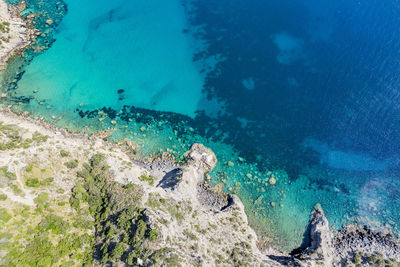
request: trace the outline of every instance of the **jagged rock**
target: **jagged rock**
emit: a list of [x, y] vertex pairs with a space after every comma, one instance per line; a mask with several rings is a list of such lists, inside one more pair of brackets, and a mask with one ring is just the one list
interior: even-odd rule
[[311, 245], [310, 249], [315, 251], [320, 250], [325, 254], [331, 254], [332, 250], [332, 233], [330, 232], [328, 220], [325, 216], [323, 211], [320, 205], [317, 205], [312, 213], [312, 218], [310, 223], [311, 225], [310, 233]]
[[112, 133], [108, 131], [104, 130], [102, 131], [94, 132], [93, 135], [94, 136], [101, 139], [106, 139], [111, 136]]
[[216, 211], [221, 211], [225, 206], [226, 208], [229, 204], [229, 198], [230, 200], [229, 194], [226, 193], [221, 190], [218, 186], [212, 187], [209, 183], [203, 182], [197, 186], [197, 196], [199, 201], [202, 205], [207, 206], [212, 209]]
[[336, 253], [336, 257], [340, 263], [346, 263], [350, 254], [353, 258], [356, 254], [363, 255], [365, 259], [373, 255], [375, 258], [390, 259], [400, 262], [400, 243], [391, 232], [384, 232], [385, 229], [373, 229], [365, 225], [350, 224], [345, 226], [337, 232], [333, 240], [334, 246]]
[[[131, 157], [132, 157], [136, 154], [137, 148], [138, 147], [136, 143], [130, 140], [124, 139], [120, 141], [117, 144], [121, 149], [123, 151], [128, 155]], [[108, 138], [109, 136], [105, 137]]]
[[294, 252], [295, 255], [294, 259], [294, 263], [299, 266], [316, 266], [314, 265], [332, 266], [333, 260], [334, 250], [332, 240], [333, 236], [329, 228], [329, 224], [320, 205], [318, 203], [311, 214], [311, 218], [305, 234], [305, 244]]
[[203, 168], [204, 172], [209, 172], [213, 170], [217, 163], [217, 159], [213, 151], [201, 144], [197, 143], [194, 143], [191, 147], [191, 149], [189, 155], [188, 154], [189, 163], [195, 166]]

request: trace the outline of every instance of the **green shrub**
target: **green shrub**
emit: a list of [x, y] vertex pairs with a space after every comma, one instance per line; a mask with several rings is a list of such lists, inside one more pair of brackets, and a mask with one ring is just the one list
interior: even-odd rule
[[61, 194], [62, 194], [66, 191], [62, 188], [58, 188], [56, 191], [56, 193]]
[[142, 220], [139, 220], [137, 223], [136, 227], [135, 236], [138, 240], [142, 240], [146, 233], [147, 228], [147, 224]]
[[121, 243], [117, 243], [113, 249], [111, 254], [111, 258], [114, 259], [120, 259], [124, 252], [125, 252], [126, 248], [125, 244]]
[[131, 183], [129, 184], [123, 185], [123, 188], [126, 189], [127, 189], [131, 188], [135, 185]]
[[90, 164], [92, 168], [93, 166], [93, 168], [98, 166], [104, 159], [105, 155], [103, 154], [95, 154], [95, 156], [94, 154], [90, 160]]
[[74, 159], [76, 160], [72, 160], [64, 163], [64, 164], [67, 168], [72, 169], [76, 168], [78, 165], [78, 160]]
[[356, 264], [361, 264], [362, 260], [362, 255], [360, 253], [356, 253], [353, 258], [353, 262]]
[[156, 231], [153, 229], [152, 228], [149, 232], [148, 237], [151, 241], [155, 241], [157, 239], [158, 235], [157, 231]]
[[198, 239], [196, 235], [190, 232], [186, 229], [182, 232], [186, 235], [186, 236], [193, 240], [197, 240]]
[[40, 182], [40, 185], [47, 186], [49, 186], [54, 180], [54, 178], [53, 177], [49, 177]]
[[41, 230], [51, 230], [52, 233], [57, 234], [66, 234], [67, 230], [69, 229], [70, 225], [66, 222], [59, 216], [51, 214], [48, 214], [39, 224], [40, 231]]
[[34, 199], [34, 203], [38, 205], [44, 204], [49, 198], [49, 196], [47, 192], [42, 192]]
[[38, 143], [46, 142], [49, 138], [49, 136], [48, 135], [44, 135], [38, 132], [35, 132], [33, 135], [32, 140], [37, 142]]
[[154, 185], [154, 179], [155, 179], [152, 175], [148, 176], [144, 175], [141, 175], [139, 178], [140, 181], [146, 181], [150, 184], [148, 185]]
[[9, 183], [9, 186], [12, 190], [15, 195], [23, 196], [25, 195], [23, 191], [19, 186], [19, 185], [15, 183], [11, 183], [10, 185]]
[[68, 151], [62, 150], [60, 152], [61, 157], [66, 157], [70, 156], [70, 153]]
[[12, 180], [16, 180], [16, 174], [8, 171], [8, 167], [6, 166], [4, 166], [0, 168], [0, 177], [4, 177], [11, 181]]
[[1, 224], [1, 223], [6, 222], [8, 222], [12, 217], [7, 211], [6, 209], [2, 208], [0, 208], [0, 226]]
[[26, 186], [31, 187], [39, 187], [40, 185], [39, 179], [37, 178], [28, 178], [25, 183]]
[[33, 165], [30, 164], [25, 168], [26, 172], [31, 172], [33, 168]]
[[1, 193], [0, 196], [0, 201], [3, 201], [7, 199], [8, 198], [6, 194]]

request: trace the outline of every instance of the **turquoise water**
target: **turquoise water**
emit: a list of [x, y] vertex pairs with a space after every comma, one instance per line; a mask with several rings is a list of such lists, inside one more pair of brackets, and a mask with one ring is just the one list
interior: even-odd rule
[[[205, 76], [199, 73], [201, 66], [192, 62], [192, 55], [199, 47], [181, 30], [187, 26], [183, 8], [178, 2], [162, 1], [99, 1], [67, 1], [68, 12], [58, 29], [57, 40], [49, 51], [37, 57], [26, 69], [26, 73], [19, 82], [20, 94], [28, 95], [35, 89], [31, 86], [41, 89], [37, 96], [41, 99], [51, 101], [56, 110], [70, 110], [83, 102], [88, 109], [104, 105], [119, 108], [126, 104], [164, 111], [172, 111], [193, 117], [200, 99]], [[117, 93], [118, 90], [125, 90], [121, 101]]]
[[[290, 2], [260, 1], [188, 1], [183, 3], [177, 0], [95, 1], [65, 0], [66, 9], [62, 2], [30, 0], [25, 15], [40, 10], [47, 10], [35, 19], [43, 34], [34, 45], [50, 47], [44, 51], [32, 49], [26, 52], [24, 58], [16, 59], [2, 77], [2, 91], [9, 91], [4, 104], [13, 103], [17, 111], [27, 111], [56, 125], [90, 132], [110, 128], [114, 139], [130, 138], [139, 145], [141, 155], [146, 156], [167, 152], [181, 158], [193, 142], [201, 142], [213, 149], [219, 160], [217, 167], [212, 173], [212, 183], [224, 183], [226, 190], [238, 194], [244, 202], [251, 225], [262, 235], [273, 240], [275, 245], [288, 251], [300, 245], [310, 212], [315, 204], [321, 203], [332, 225], [337, 228], [344, 223], [354, 221], [379, 227], [383, 225], [396, 230], [400, 225], [399, 156], [398, 152], [400, 131], [396, 124], [400, 117], [395, 52], [399, 49], [395, 38], [398, 6], [385, 6], [371, 0], [361, 6], [355, 1], [341, 1], [326, 3], [299, 0]], [[51, 26], [44, 23], [49, 17], [55, 21]], [[269, 184], [272, 176], [277, 184]]]

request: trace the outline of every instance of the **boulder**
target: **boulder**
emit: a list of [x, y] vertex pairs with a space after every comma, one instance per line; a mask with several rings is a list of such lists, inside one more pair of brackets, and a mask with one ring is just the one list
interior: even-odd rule
[[204, 172], [208, 172], [212, 171], [215, 167], [217, 163], [217, 159], [213, 151], [201, 144], [197, 143], [194, 143], [191, 147], [190, 152], [188, 155], [189, 164], [202, 168]]

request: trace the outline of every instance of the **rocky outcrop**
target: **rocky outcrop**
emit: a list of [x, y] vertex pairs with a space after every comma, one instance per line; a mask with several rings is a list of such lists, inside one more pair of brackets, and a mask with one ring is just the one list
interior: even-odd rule
[[203, 206], [208, 207], [215, 212], [226, 211], [230, 207], [234, 206], [236, 202], [235, 201], [234, 196], [229, 194], [225, 193], [221, 187], [217, 185], [217, 186], [213, 187], [207, 182], [203, 182], [198, 184], [197, 189], [197, 197], [199, 201]]
[[396, 266], [400, 266], [400, 243], [398, 239], [394, 237], [394, 235], [381, 229], [372, 229], [369, 227], [355, 224], [351, 224], [345, 226], [335, 234], [333, 245], [336, 255], [337, 262], [344, 265], [352, 261], [364, 265], [377, 265], [379, 266], [383, 264], [389, 266], [391, 265]]
[[354, 224], [346, 225], [340, 230], [336, 232], [330, 230], [328, 221], [320, 205], [317, 205], [311, 215], [311, 218], [304, 237], [303, 246], [293, 252], [293, 258], [287, 263], [297, 266], [400, 266], [400, 247], [399, 240], [389, 233], [385, 233], [381, 230], [373, 230], [366, 226], [362, 226]]
[[191, 147], [188, 157], [189, 164], [201, 168], [206, 172], [210, 172], [215, 167], [217, 163], [217, 159], [213, 151], [201, 144], [197, 143], [194, 143]]
[[316, 205], [311, 215], [311, 218], [305, 234], [304, 242], [306, 245], [306, 247], [302, 247], [297, 250], [301, 252], [294, 257], [294, 262], [301, 265], [305, 264], [311, 266], [318, 264], [322, 264], [325, 266], [332, 266], [333, 262], [334, 249], [333, 248], [332, 238], [333, 236], [329, 228], [329, 224], [320, 205]]
[[328, 255], [332, 253], [332, 235], [329, 229], [329, 224], [327, 219], [325, 216], [321, 206], [317, 205], [312, 213], [311, 227], [310, 231], [311, 245], [309, 249], [313, 251], [320, 250], [324, 255]]
[[20, 51], [21, 51], [30, 44], [31, 35], [33, 34], [33, 30], [29, 29], [27, 22], [22, 19], [16, 15], [19, 10], [24, 8], [25, 5], [23, 0], [19, 5], [11, 7], [4, 0], [0, 0], [0, 64], [0, 71], [4, 69], [6, 63], [9, 59]]

